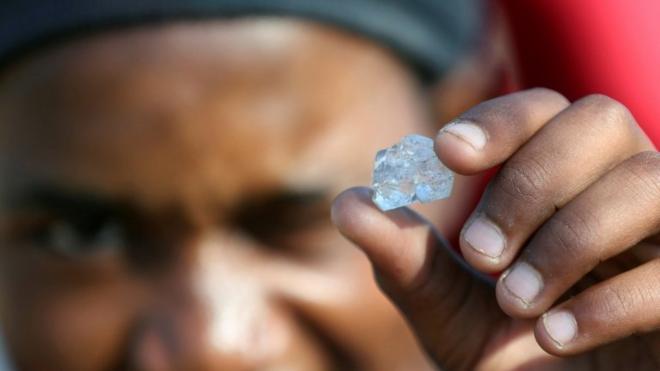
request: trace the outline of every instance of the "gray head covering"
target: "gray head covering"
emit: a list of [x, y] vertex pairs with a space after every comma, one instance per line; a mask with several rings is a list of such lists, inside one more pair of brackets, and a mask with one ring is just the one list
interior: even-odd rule
[[268, 14], [297, 16], [335, 24], [376, 39], [387, 45], [417, 69], [424, 78], [435, 78], [440, 75], [468, 48], [473, 44], [480, 30], [482, 11], [481, 0], [6, 0], [0, 6], [0, 64], [6, 63], [18, 55], [48, 43], [112, 27], [174, 19], [186, 19]]

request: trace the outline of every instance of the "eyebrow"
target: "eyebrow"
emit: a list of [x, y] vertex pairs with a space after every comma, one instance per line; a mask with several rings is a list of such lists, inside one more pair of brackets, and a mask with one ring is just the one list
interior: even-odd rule
[[65, 213], [106, 212], [118, 212], [128, 207], [125, 203], [95, 194], [87, 192], [69, 189], [52, 185], [42, 184], [23, 187], [19, 189], [10, 190], [3, 195], [0, 204], [3, 209], [12, 211], [21, 210], [27, 210], [35, 208], [44, 209]]
[[[82, 217], [104, 215], [113, 215], [119, 217], [124, 217], [135, 214], [135, 208], [127, 201], [77, 189], [64, 187], [55, 184], [43, 183], [36, 183], [28, 185], [6, 189], [0, 195], [0, 212], [28, 212], [41, 210], [58, 214]], [[329, 190], [316, 188], [312, 189], [296, 189], [280, 188], [266, 193], [260, 194], [238, 203], [232, 210], [233, 216], [240, 218], [247, 213], [267, 215], [275, 208], [285, 205], [317, 205], [327, 203], [328, 209], [331, 201]]]
[[283, 207], [300, 207], [304, 206], [325, 207], [329, 210], [331, 201], [328, 190], [318, 189], [297, 190], [295, 189], [277, 189], [270, 192], [252, 197], [237, 204], [231, 212], [235, 222], [239, 222], [248, 218], [266, 219], [276, 217], [283, 217], [280, 213]]
[[242, 207], [268, 204], [270, 205], [285, 204], [289, 203], [300, 204], [323, 201], [329, 198], [329, 191], [325, 189], [313, 188], [315, 189], [294, 189], [280, 188], [268, 192], [256, 195], [245, 202], [239, 203]]

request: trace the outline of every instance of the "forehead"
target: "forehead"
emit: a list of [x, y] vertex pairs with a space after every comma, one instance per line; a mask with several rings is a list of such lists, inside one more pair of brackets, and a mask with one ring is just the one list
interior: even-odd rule
[[214, 198], [221, 203], [229, 203], [250, 192], [259, 192], [275, 187], [337, 187], [366, 177], [373, 152], [420, 122], [412, 84], [396, 60], [374, 45], [346, 34], [300, 22], [264, 19], [161, 26], [155, 28], [124, 30], [91, 37], [48, 52], [21, 65], [5, 77], [0, 94], [0, 141], [4, 167], [28, 173], [26, 178], [39, 178], [156, 204], [174, 199]]

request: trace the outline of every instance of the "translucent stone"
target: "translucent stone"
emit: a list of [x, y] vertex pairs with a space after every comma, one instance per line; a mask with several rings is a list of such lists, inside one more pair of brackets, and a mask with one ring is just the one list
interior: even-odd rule
[[413, 134], [405, 137], [398, 143], [377, 153], [374, 165], [372, 187], [374, 191], [372, 199], [381, 210], [385, 211], [409, 205], [416, 201], [427, 203], [432, 201], [449, 197], [453, 188], [454, 175], [448, 168], [441, 163], [434, 152], [432, 139], [424, 136]]

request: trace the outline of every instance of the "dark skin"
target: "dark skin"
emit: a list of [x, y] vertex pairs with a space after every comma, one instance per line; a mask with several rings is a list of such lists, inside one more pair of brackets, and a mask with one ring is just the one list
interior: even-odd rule
[[[609, 292], [624, 292], [615, 282], [640, 295], [625, 301], [609, 298], [596, 286], [564, 305], [578, 317], [579, 335], [558, 349], [538, 327], [536, 341], [533, 336], [535, 320], [570, 281], [544, 280], [546, 289], [524, 308], [486, 280], [476, 280], [473, 271], [457, 263], [435, 231], [447, 234], [461, 227], [481, 178], [477, 174], [459, 178], [454, 196], [423, 210], [436, 229], [408, 208], [385, 214], [372, 207], [365, 189], [344, 192], [334, 204], [333, 217], [341, 232], [362, 248], [375, 268], [380, 285], [402, 312], [403, 318], [379, 292], [371, 277], [369, 261], [335, 233], [327, 214], [332, 196], [352, 184], [367, 184], [374, 152], [411, 132], [434, 135], [426, 106], [438, 106], [422, 96], [413, 75], [398, 59], [371, 42], [334, 29], [285, 20], [241, 21], [183, 24], [110, 32], [45, 50], [7, 69], [0, 85], [0, 147], [2, 162], [2, 244], [0, 250], [0, 317], [10, 350], [20, 369], [31, 370], [216, 370], [302, 369], [423, 370], [432, 368], [405, 324], [404, 316], [434, 361], [450, 369], [588, 369], [594, 365], [653, 368], [658, 347], [654, 335], [626, 337], [630, 331], [653, 328], [653, 313], [646, 309], [658, 304], [651, 260], [643, 276], [618, 274], [650, 259], [640, 254], [604, 273], [620, 281], [604, 281]], [[483, 146], [473, 151], [454, 132], [438, 140], [438, 155], [460, 174], [476, 174], [498, 163], [517, 163], [510, 159], [545, 158], [551, 177], [539, 179], [532, 197], [516, 199], [511, 175], [536, 173], [526, 168], [496, 176], [475, 215], [486, 215], [508, 238], [500, 259], [485, 258], [469, 249], [486, 234], [463, 233], [461, 247], [470, 265], [486, 272], [508, 267], [519, 249], [530, 266], [552, 276], [553, 262], [582, 261], [562, 251], [546, 259], [525, 241], [545, 220], [564, 211], [594, 188], [594, 195], [574, 208], [594, 211], [615, 201], [610, 187], [644, 196], [656, 168], [653, 154], [637, 156], [632, 164], [623, 160], [652, 147], [630, 119], [610, 108], [619, 106], [607, 99], [570, 107], [582, 118], [549, 120], [569, 105], [557, 93], [541, 90], [504, 97], [468, 111], [467, 117], [486, 133]], [[628, 218], [630, 228], [606, 228], [619, 234], [605, 240], [621, 242], [607, 251], [623, 249], [652, 234], [652, 219]], [[608, 305], [607, 327], [587, 327], [579, 313], [592, 298]], [[613, 113], [604, 147], [588, 147], [588, 126], [603, 121], [600, 111]], [[600, 183], [620, 168], [639, 166], [638, 183]], [[594, 162], [567, 161], [557, 146], [574, 139], [575, 157]], [[575, 122], [575, 132], [567, 139], [550, 122]], [[566, 164], [592, 168], [589, 179], [577, 177]], [[568, 190], [548, 181], [558, 177], [577, 180]], [[606, 154], [607, 167], [586, 153]], [[580, 273], [589, 265], [583, 262], [569, 267]], [[549, 356], [544, 350], [560, 356], [581, 353], [577, 359]], [[596, 346], [619, 338], [626, 340], [604, 348]], [[625, 313], [615, 310], [620, 303], [630, 303]]]
[[[624, 106], [607, 97], [595, 95], [570, 103], [558, 93], [544, 89], [535, 89], [497, 98], [473, 107], [440, 131], [436, 139], [436, 153], [449, 167], [462, 174], [476, 174], [497, 165], [502, 166], [490, 182], [477, 207], [462, 229], [459, 246], [467, 264], [451, 252], [447, 242], [421, 216], [406, 208], [383, 214], [371, 203], [369, 189], [353, 188], [340, 195], [333, 206], [333, 219], [341, 231], [369, 255], [383, 289], [397, 304], [437, 363], [449, 369], [484, 370], [619, 370], [623, 369], [656, 370], [660, 364], [660, 311], [658, 234], [660, 197], [660, 156]], [[496, 283], [476, 272], [490, 273], [505, 270]]]

